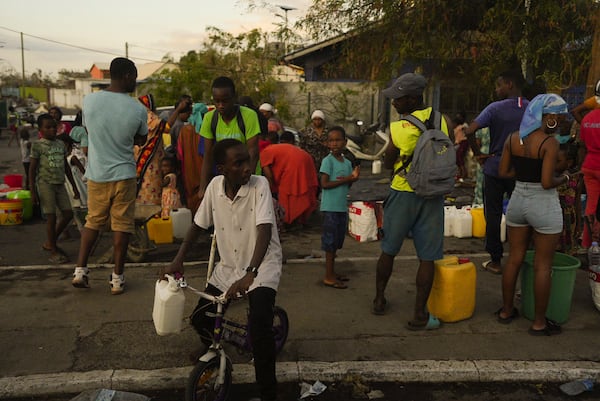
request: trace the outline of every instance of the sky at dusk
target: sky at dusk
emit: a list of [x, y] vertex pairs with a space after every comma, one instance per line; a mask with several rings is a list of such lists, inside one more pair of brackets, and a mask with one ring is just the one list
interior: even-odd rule
[[[88, 0], [20, 1], [4, 2], [0, 16], [0, 73], [13, 70], [21, 74], [23, 58], [26, 76], [39, 70], [56, 78], [58, 70], [88, 71], [94, 62], [110, 62], [114, 57], [125, 56], [125, 47], [128, 42], [129, 57], [139, 64], [160, 60], [167, 53], [176, 60], [191, 50], [199, 50], [206, 37], [207, 26], [215, 26], [223, 31], [236, 34], [258, 28], [269, 33], [276, 30], [275, 22], [282, 22], [284, 13], [280, 6], [295, 7], [288, 14], [289, 26], [305, 14], [312, 0], [282, 0], [278, 2], [268, 2], [269, 6], [249, 11], [247, 0], [219, 0], [215, 1], [197, 0], [164, 1], [152, 0], [115, 0], [93, 1]], [[22, 59], [20, 31], [23, 35], [24, 55]]]

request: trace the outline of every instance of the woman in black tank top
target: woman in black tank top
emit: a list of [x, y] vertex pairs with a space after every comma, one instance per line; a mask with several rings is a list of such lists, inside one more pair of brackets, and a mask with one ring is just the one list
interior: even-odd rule
[[552, 94], [537, 95], [529, 104], [522, 119], [519, 131], [510, 135], [505, 143], [499, 168], [501, 178], [516, 178], [515, 189], [509, 202], [507, 213], [508, 238], [510, 247], [508, 261], [504, 267], [502, 281], [503, 307], [496, 312], [497, 320], [502, 323], [509, 323], [519, 315], [514, 305], [515, 288], [520, 269], [532, 238], [535, 244], [534, 270], [535, 318], [528, 332], [533, 335], [547, 335], [558, 334], [561, 329], [559, 325], [545, 317], [550, 294], [552, 265], [555, 251], [562, 228], [562, 215], [555, 187], [563, 183], [569, 178], [565, 175], [557, 177], [554, 174], [559, 145], [555, 139], [550, 137], [556, 130], [568, 111], [566, 103], [560, 96]]

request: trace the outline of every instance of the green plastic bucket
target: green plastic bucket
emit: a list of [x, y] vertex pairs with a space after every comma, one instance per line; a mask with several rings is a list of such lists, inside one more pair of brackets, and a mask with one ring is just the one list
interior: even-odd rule
[[31, 197], [31, 192], [27, 190], [16, 190], [7, 193], [7, 199], [19, 199], [22, 201], [23, 211], [22, 215], [23, 221], [29, 221], [33, 216], [33, 205]]
[[[546, 317], [555, 321], [561, 324], [567, 321], [570, 311], [577, 269], [580, 267], [580, 260], [574, 257], [561, 253], [556, 252], [553, 261], [551, 281], [551, 290], [548, 307], [547, 306]], [[521, 269], [521, 287], [522, 313], [527, 319], [533, 320], [535, 316], [534, 283], [533, 261], [534, 251], [529, 250], [527, 253]]]

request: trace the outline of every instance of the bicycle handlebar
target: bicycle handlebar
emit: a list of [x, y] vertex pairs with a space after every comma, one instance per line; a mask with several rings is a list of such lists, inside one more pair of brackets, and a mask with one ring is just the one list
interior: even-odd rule
[[[180, 288], [189, 290], [203, 298], [213, 303], [219, 304], [225, 304], [229, 301], [226, 297], [226, 291], [217, 296], [198, 290], [192, 286], [188, 285], [183, 275], [179, 275], [177, 279], [178, 285]], [[238, 295], [235, 299], [241, 299], [245, 297], [238, 294]]]

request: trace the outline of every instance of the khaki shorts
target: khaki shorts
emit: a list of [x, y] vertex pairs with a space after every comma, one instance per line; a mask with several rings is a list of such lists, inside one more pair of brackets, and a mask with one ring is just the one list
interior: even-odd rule
[[63, 183], [59, 184], [51, 184], [42, 182], [38, 182], [37, 187], [38, 195], [41, 209], [44, 214], [56, 214], [56, 209], [63, 211], [70, 211], [72, 209], [68, 193]]
[[110, 182], [95, 182], [88, 179], [88, 210], [85, 227], [98, 231], [102, 230], [106, 227], [110, 216], [110, 224], [112, 231], [130, 233], [134, 233], [135, 229], [134, 218], [136, 194], [136, 178]]

